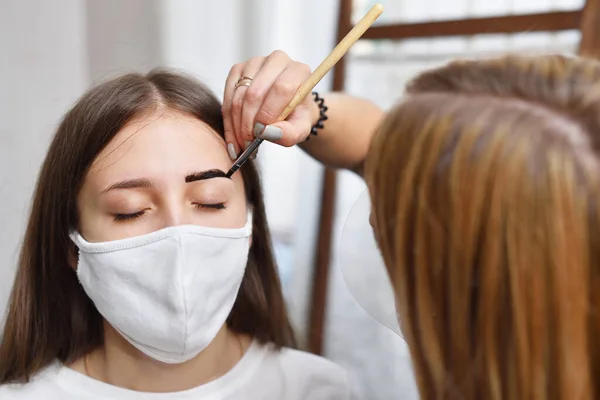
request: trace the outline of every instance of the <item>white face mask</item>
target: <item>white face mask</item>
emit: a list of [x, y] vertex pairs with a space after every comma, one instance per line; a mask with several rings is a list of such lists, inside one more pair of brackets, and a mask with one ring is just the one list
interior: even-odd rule
[[211, 228], [191, 225], [169, 227], [146, 235], [102, 243], [88, 243], [77, 231], [69, 235], [79, 249], [77, 274], [82, 286], [104, 318], [130, 343], [148, 356], [166, 363], [181, 363], [194, 357], [209, 345], [225, 322], [235, 302], [248, 259], [250, 237], [252, 230], [252, 216], [249, 212], [246, 226], [238, 229]]

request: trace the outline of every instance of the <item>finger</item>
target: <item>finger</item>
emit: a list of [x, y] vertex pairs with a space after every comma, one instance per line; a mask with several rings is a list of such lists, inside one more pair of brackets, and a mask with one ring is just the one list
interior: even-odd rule
[[[256, 75], [251, 85], [245, 93], [240, 130], [235, 133], [239, 135], [238, 140], [254, 140], [254, 127], [256, 116], [267, 94], [274, 83], [282, 73], [292, 62], [288, 56], [283, 52], [279, 51], [275, 51], [266, 59], [260, 70]], [[266, 122], [268, 123], [275, 122], [275, 120]]]
[[234, 89], [232, 104], [232, 117], [233, 125], [238, 144], [245, 149], [245, 141], [240, 133], [240, 129], [242, 118], [242, 114], [245, 101], [245, 95], [248, 90], [254, 83], [254, 79], [259, 72], [262, 66], [265, 61], [265, 57], [258, 57], [251, 59], [245, 64], [241, 77], [248, 77], [252, 79], [250, 86], [240, 86]]
[[287, 120], [274, 123], [266, 127], [262, 137], [265, 139], [277, 144], [287, 147], [293, 146], [304, 141], [310, 133], [311, 127], [311, 116], [310, 109], [307, 107], [302, 105], [297, 107]]
[[240, 153], [240, 148], [237, 142], [233, 125], [232, 116], [232, 100], [236, 82], [241, 76], [244, 66], [243, 64], [236, 64], [231, 69], [225, 83], [222, 111], [224, 126], [224, 134], [227, 145], [228, 154], [234, 161]]
[[305, 64], [293, 62], [282, 72], [273, 84], [262, 104], [256, 116], [256, 121], [266, 125], [275, 122], [293, 98], [301, 85], [306, 81], [310, 74], [310, 68]]

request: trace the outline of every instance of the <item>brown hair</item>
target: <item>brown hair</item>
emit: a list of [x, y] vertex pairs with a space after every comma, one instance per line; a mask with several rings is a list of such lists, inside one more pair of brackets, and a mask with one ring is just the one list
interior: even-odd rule
[[589, 60], [556, 56], [523, 57], [511, 56], [490, 60], [456, 62], [420, 75], [408, 86], [407, 95], [388, 116], [373, 141], [366, 165], [366, 179], [369, 185], [378, 240], [396, 292], [401, 326], [410, 350], [422, 399], [591, 399], [600, 396], [600, 159], [600, 64]]
[[[223, 137], [224, 131], [220, 103], [208, 88], [188, 77], [156, 69], [147, 75], [129, 74], [102, 84], [92, 89], [65, 115], [51, 144], [37, 183], [30, 217], [21, 252], [18, 269], [12, 292], [0, 350], [0, 382], [26, 381], [39, 370], [57, 358], [69, 364], [103, 343], [102, 317], [85, 293], [68, 261], [76, 251], [68, 236], [69, 230], [78, 225], [76, 198], [91, 163], [127, 122], [142, 114], [153, 110], [160, 105], [189, 114], [203, 121]], [[253, 209], [253, 238], [245, 275], [236, 302], [228, 319], [229, 326], [235, 331], [251, 335], [261, 342], [271, 342], [278, 346], [295, 346], [294, 337], [287, 315], [271, 246], [258, 172], [251, 161], [241, 169], [248, 203]]]

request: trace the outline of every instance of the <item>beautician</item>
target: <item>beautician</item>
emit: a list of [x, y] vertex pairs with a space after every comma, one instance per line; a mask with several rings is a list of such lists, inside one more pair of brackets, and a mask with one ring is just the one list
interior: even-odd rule
[[[459, 61], [422, 73], [409, 83], [404, 97], [381, 122], [382, 112], [371, 105], [343, 96], [326, 96], [331, 119], [326, 122], [323, 136], [300, 146], [325, 163], [361, 172], [361, 161], [369, 148], [363, 172], [372, 202], [371, 221], [395, 295], [401, 331], [409, 347], [421, 399], [594, 399], [600, 397], [598, 339], [600, 335], [600, 89], [600, 62], [584, 58], [547, 55], [543, 56], [508, 56], [485, 60]], [[248, 139], [253, 120], [268, 124], [280, 95], [270, 90], [256, 119], [252, 102], [262, 94], [259, 65], [263, 59], [256, 59], [233, 69], [229, 84], [256, 71], [257, 87], [227, 92], [226, 111], [237, 110], [227, 122], [235, 131], [238, 144]], [[285, 145], [300, 143], [319, 115], [309, 99], [293, 120], [267, 127], [264, 134]], [[281, 72], [287, 83], [308, 73], [294, 63]], [[363, 271], [366, 276], [374, 265], [366, 264]]]

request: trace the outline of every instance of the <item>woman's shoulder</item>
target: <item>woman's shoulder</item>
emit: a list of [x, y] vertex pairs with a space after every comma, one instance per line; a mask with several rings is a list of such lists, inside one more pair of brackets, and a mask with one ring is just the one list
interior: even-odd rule
[[343, 379], [347, 379], [347, 371], [339, 365], [328, 359], [308, 352], [287, 348], [282, 348], [279, 354], [280, 361], [285, 367], [294, 369], [295, 370], [304, 371], [311, 374], [315, 374], [331, 376]]
[[[288, 348], [284, 348], [277, 350], [271, 348], [265, 361], [269, 367], [266, 369], [271, 369], [279, 375], [283, 375], [285, 381], [298, 388], [310, 388], [311, 394], [308, 398], [349, 399], [353, 393], [351, 381], [346, 370], [339, 365], [323, 357], [302, 351]], [[311, 392], [327, 393], [327, 396], [323, 397]]]

